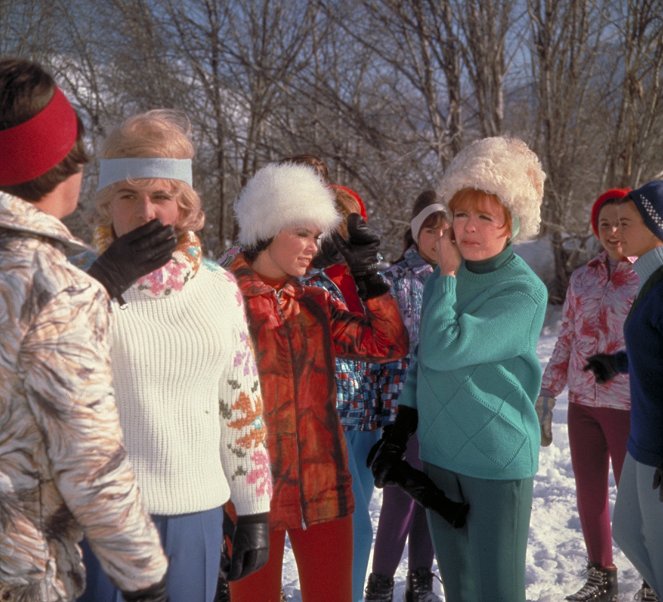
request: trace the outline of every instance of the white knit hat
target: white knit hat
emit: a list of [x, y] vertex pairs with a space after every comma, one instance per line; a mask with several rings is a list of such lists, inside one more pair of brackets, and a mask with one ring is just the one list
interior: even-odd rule
[[438, 191], [441, 197], [447, 204], [457, 192], [463, 189], [475, 189], [496, 195], [509, 210], [515, 223], [520, 222], [520, 238], [531, 238], [538, 233], [541, 218], [540, 214], [545, 176], [538, 158], [522, 140], [516, 138], [498, 137], [489, 137], [473, 142], [454, 157], [439, 182]]
[[235, 214], [239, 227], [238, 242], [245, 247], [250, 247], [261, 241], [269, 240], [285, 228], [311, 224], [320, 228], [325, 235], [335, 230], [341, 220], [335, 206], [335, 192], [323, 183], [313, 168], [302, 164], [286, 163], [284, 164], [269, 164], [256, 172], [243, 188], [234, 205]]

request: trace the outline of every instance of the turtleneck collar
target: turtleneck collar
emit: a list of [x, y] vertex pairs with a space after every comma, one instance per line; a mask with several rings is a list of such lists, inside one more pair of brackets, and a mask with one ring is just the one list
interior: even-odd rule
[[480, 274], [492, 272], [503, 266], [514, 255], [513, 246], [509, 243], [499, 254], [488, 259], [477, 261], [473, 261], [465, 260], [465, 266], [469, 272]]
[[659, 246], [652, 249], [637, 259], [637, 261], [633, 264], [633, 268], [639, 276], [640, 281], [639, 290], [643, 286], [654, 272], [663, 266], [663, 247]]

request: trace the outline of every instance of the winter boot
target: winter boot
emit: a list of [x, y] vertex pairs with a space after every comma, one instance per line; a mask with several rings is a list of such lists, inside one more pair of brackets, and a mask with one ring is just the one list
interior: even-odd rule
[[365, 590], [364, 595], [365, 602], [392, 602], [393, 598], [393, 592], [394, 582], [393, 578], [374, 573], [370, 573]]
[[576, 593], [566, 597], [566, 600], [577, 602], [617, 602], [618, 585], [617, 582], [617, 568], [613, 565], [610, 567], [601, 567], [600, 565], [589, 563], [587, 569], [587, 580], [584, 586]]
[[654, 590], [649, 586], [647, 582], [643, 581], [641, 589], [635, 594], [634, 599], [637, 602], [659, 602], [659, 599], [656, 594]]
[[433, 581], [433, 573], [425, 567], [414, 570], [408, 570], [405, 595], [405, 602], [441, 602], [440, 598], [432, 591]]

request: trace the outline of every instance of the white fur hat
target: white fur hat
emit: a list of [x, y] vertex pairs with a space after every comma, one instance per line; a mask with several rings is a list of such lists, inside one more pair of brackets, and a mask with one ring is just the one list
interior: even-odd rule
[[278, 234], [282, 229], [295, 226], [312, 224], [320, 228], [324, 234], [329, 234], [339, 225], [341, 218], [336, 209], [334, 191], [323, 183], [313, 168], [305, 165], [291, 163], [279, 164], [274, 163], [267, 165], [256, 172], [243, 188], [234, 205], [235, 214], [239, 227], [238, 242], [245, 247], [250, 247], [261, 241], [266, 241]]
[[438, 191], [441, 197], [447, 204], [456, 193], [463, 189], [475, 189], [496, 195], [520, 223], [520, 238], [530, 238], [538, 234], [541, 217], [540, 211], [543, 195], [543, 187], [546, 176], [535, 153], [521, 139], [502, 137], [490, 137], [478, 140], [469, 145], [454, 157], [439, 182]]

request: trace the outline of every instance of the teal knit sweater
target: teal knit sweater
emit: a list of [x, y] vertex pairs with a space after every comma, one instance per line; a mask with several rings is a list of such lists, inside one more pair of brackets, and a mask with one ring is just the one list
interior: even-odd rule
[[547, 298], [546, 287], [509, 245], [499, 256], [481, 264], [462, 265], [456, 277], [442, 276], [437, 268], [425, 285], [417, 360], [411, 364], [399, 404], [416, 408], [419, 413], [418, 436], [423, 460], [451, 471], [477, 478], [507, 480], [533, 477], [538, 469], [540, 430], [534, 405], [541, 384], [541, 367], [535, 350], [544, 320]]

